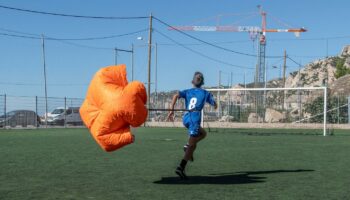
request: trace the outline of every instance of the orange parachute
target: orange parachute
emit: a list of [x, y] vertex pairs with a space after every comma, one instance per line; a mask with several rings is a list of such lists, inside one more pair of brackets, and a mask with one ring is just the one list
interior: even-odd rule
[[107, 152], [116, 150], [133, 142], [133, 136], [130, 130], [130, 126], [137, 127], [144, 123], [147, 117], [148, 112], [145, 106], [147, 100], [147, 96], [144, 85], [140, 82], [134, 81], [128, 84], [125, 65], [120, 65], [116, 66], [110, 66], [100, 69], [95, 75], [91, 82], [85, 99], [80, 109], [80, 114], [83, 121], [90, 131], [92, 135], [99, 145]]

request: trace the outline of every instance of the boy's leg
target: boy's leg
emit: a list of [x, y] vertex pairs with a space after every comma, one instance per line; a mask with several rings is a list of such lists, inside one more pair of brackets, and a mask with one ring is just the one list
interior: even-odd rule
[[183, 117], [183, 122], [186, 128], [188, 128], [191, 134], [195, 134], [195, 138], [194, 136], [190, 136], [188, 142], [188, 146], [185, 152], [184, 158], [181, 160], [180, 165], [176, 168], [175, 173], [180, 176], [181, 179], [187, 179], [187, 177], [184, 171], [187, 163], [192, 157], [193, 159], [193, 153], [196, 147], [196, 144], [206, 136], [206, 134], [205, 130], [200, 127], [200, 120], [198, 120], [192, 119], [196, 117], [195, 115], [191, 117], [190, 113], [188, 113]]
[[202, 128], [200, 126], [199, 131], [199, 136], [196, 137], [190, 136], [188, 142], [187, 148], [185, 152], [184, 158], [183, 159], [187, 161], [192, 159], [193, 158], [193, 154], [196, 148], [197, 143], [206, 137], [207, 134], [206, 131]]
[[181, 179], [187, 179], [187, 177], [184, 171], [188, 161], [189, 160], [192, 158], [193, 158], [193, 153], [195, 150], [198, 142], [206, 137], [206, 131], [202, 128], [200, 126], [199, 131], [199, 136], [195, 137], [191, 136], [189, 137], [188, 144], [184, 157], [181, 161], [180, 165], [176, 168], [175, 172], [179, 175]]
[[[183, 149], [186, 154], [187, 149], [189, 146], [188, 142], [184, 145]], [[193, 156], [189, 159], [192, 163], [194, 161], [194, 157]]]

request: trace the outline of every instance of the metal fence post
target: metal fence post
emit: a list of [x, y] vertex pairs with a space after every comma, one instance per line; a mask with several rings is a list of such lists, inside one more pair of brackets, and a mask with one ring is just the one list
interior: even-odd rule
[[37, 117], [38, 115], [38, 98], [39, 97], [35, 96], [35, 112], [36, 114], [35, 119], [36, 117], [35, 122], [36, 128], [40, 127], [39, 126]]
[[6, 126], [7, 119], [6, 112], [6, 94], [4, 94], [4, 116], [5, 120], [4, 118], [4, 125], [3, 127], [5, 130]]
[[65, 96], [64, 99], [64, 126], [66, 129], [66, 117], [67, 113], [66, 115], [67, 109], [67, 100]]
[[339, 98], [340, 95], [337, 95], [337, 124], [341, 123], [340, 122], [340, 101], [339, 103], [340, 99], [339, 101], [340, 96]]
[[348, 98], [348, 122], [350, 125], [350, 95]]

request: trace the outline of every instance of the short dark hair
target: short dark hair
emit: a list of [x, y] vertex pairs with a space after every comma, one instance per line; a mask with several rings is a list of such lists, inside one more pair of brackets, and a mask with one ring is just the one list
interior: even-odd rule
[[196, 73], [195, 71], [193, 78], [192, 83], [195, 87], [200, 88], [203, 84], [204, 86], [204, 77], [202, 73], [198, 71]]

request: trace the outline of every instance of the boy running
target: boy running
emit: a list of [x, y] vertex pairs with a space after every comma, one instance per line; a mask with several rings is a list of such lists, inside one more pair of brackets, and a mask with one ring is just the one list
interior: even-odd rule
[[185, 168], [188, 161], [189, 160], [193, 161], [193, 154], [196, 148], [197, 143], [201, 140], [205, 138], [207, 133], [200, 125], [201, 121], [201, 112], [204, 106], [205, 102], [211, 104], [216, 110], [217, 106], [212, 94], [205, 90], [200, 87], [204, 84], [204, 75], [200, 72], [195, 72], [192, 82], [193, 88], [181, 91], [174, 95], [172, 101], [171, 107], [168, 116], [168, 120], [174, 121], [174, 107], [176, 103], [178, 98], [184, 98], [187, 111], [183, 117], [183, 124], [188, 130], [189, 137], [188, 142], [184, 147], [185, 154], [178, 167], [176, 168], [175, 173], [180, 176], [181, 179], [187, 179], [185, 172]]

